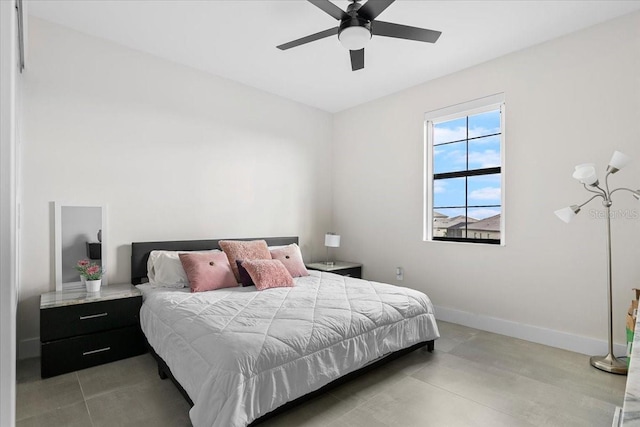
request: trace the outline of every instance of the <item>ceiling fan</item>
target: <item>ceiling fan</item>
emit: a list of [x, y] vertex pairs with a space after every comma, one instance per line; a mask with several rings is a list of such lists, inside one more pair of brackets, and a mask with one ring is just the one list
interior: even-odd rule
[[342, 45], [350, 51], [352, 72], [364, 68], [364, 47], [373, 35], [391, 37], [432, 43], [436, 42], [442, 32], [376, 20], [377, 16], [396, 0], [369, 0], [361, 5], [358, 0], [353, 0], [345, 12], [328, 0], [307, 0], [340, 22], [339, 27], [329, 29], [277, 46], [278, 49], [285, 50], [337, 34]]

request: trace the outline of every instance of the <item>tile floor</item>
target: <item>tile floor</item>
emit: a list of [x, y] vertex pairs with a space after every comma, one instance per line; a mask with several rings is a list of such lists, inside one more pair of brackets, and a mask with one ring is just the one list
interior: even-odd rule
[[[264, 427], [281, 426], [373, 427], [392, 426], [510, 426], [610, 426], [615, 406], [622, 406], [626, 377], [608, 374], [590, 367], [587, 356], [444, 322], [438, 322], [442, 338], [436, 341], [435, 353], [418, 350], [358, 378], [263, 423]], [[17, 426], [66, 426], [190, 426], [188, 405], [170, 381], [159, 379], [153, 358], [147, 354], [136, 357], [44, 380], [39, 377], [39, 358], [19, 361], [17, 375]]]

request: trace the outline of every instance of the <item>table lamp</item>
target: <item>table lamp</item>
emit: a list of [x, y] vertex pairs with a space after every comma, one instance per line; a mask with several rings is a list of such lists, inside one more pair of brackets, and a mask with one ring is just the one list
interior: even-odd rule
[[328, 266], [334, 266], [334, 262], [333, 261], [329, 261], [329, 248], [331, 247], [335, 248], [340, 247], [340, 235], [333, 233], [327, 233], [325, 236], [325, 245], [327, 248], [327, 253], [326, 260], [325, 264]]

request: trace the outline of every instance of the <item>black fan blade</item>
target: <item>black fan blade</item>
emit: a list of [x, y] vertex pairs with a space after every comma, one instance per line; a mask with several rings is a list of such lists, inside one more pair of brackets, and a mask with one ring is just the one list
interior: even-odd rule
[[385, 22], [383, 21], [375, 21], [371, 23], [371, 28], [372, 34], [382, 36], [392, 37], [411, 40], [435, 43], [441, 35], [441, 31], [436, 31], [403, 25]]
[[363, 49], [357, 50], [350, 50], [350, 54], [352, 69], [352, 71], [354, 71], [365, 68], [364, 67], [364, 47]]
[[390, 5], [396, 0], [369, 0], [357, 11], [358, 15], [370, 21], [372, 21]]
[[307, 0], [337, 20], [340, 20], [348, 16], [344, 11], [334, 4], [327, 0]]
[[283, 50], [289, 49], [294, 47], [314, 41], [334, 35], [338, 35], [338, 28], [336, 27], [313, 34], [290, 42], [277, 46], [278, 49]]

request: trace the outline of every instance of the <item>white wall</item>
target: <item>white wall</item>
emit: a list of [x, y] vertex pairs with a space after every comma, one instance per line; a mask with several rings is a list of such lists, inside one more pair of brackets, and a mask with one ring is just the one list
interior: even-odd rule
[[[567, 226], [553, 215], [554, 210], [587, 199], [588, 193], [570, 177], [575, 164], [594, 160], [602, 172], [615, 148], [633, 157], [636, 162], [610, 179], [611, 183], [640, 189], [640, 14], [635, 14], [515, 53], [337, 114], [334, 120], [334, 194], [333, 229], [343, 235], [339, 258], [363, 262], [366, 278], [395, 283], [395, 266], [405, 267], [404, 284], [426, 292], [438, 307], [440, 317], [587, 352], [606, 353], [607, 321], [605, 258], [605, 222], [591, 217], [589, 210], [602, 208], [598, 203], [590, 204], [574, 222]], [[423, 113], [504, 91], [506, 98], [506, 247], [421, 241], [423, 207]], [[615, 342], [623, 343], [625, 312], [632, 297], [631, 287], [640, 287], [637, 241], [640, 236], [640, 207], [629, 194], [615, 194], [613, 209], [630, 209], [634, 219], [617, 218], [613, 220]]]
[[25, 76], [25, 122], [22, 286], [18, 317], [18, 335], [24, 346], [23, 358], [37, 351], [39, 294], [53, 290], [53, 222], [50, 201], [92, 205], [107, 204], [108, 264], [108, 283], [125, 283], [130, 277], [130, 245], [132, 241], [299, 235], [304, 255], [309, 260], [322, 257], [322, 239], [329, 225], [331, 206], [331, 149], [332, 119], [329, 114], [242, 85], [169, 62], [32, 17], [29, 30], [29, 67]]
[[[640, 131], [636, 125], [640, 109], [640, 14], [634, 14], [425, 84], [332, 116], [320, 111], [36, 19], [30, 20], [30, 61], [26, 76], [23, 235], [18, 337], [25, 345], [24, 357], [37, 352], [39, 294], [53, 289], [53, 239], [51, 201], [108, 205], [109, 283], [128, 281], [130, 241], [264, 235], [300, 235], [307, 259], [323, 258], [322, 235], [330, 228], [344, 236], [337, 257], [365, 263], [365, 277], [395, 283], [395, 266], [405, 267], [405, 285], [426, 291], [438, 307], [438, 316], [580, 351], [603, 353], [606, 334], [604, 223], [588, 214], [592, 204], [569, 226], [554, 218], [552, 210], [586, 199], [586, 192], [570, 177], [574, 164], [591, 160], [603, 168], [615, 148], [637, 159], [636, 163], [611, 178], [612, 183], [640, 188]], [[423, 116], [425, 112], [499, 92], [506, 93], [506, 247], [422, 242]], [[613, 222], [615, 330], [616, 342], [623, 343], [624, 314], [640, 275], [634, 243], [640, 230], [640, 217], [616, 218]], [[616, 198], [615, 210], [640, 211], [632, 199], [623, 194]]]

